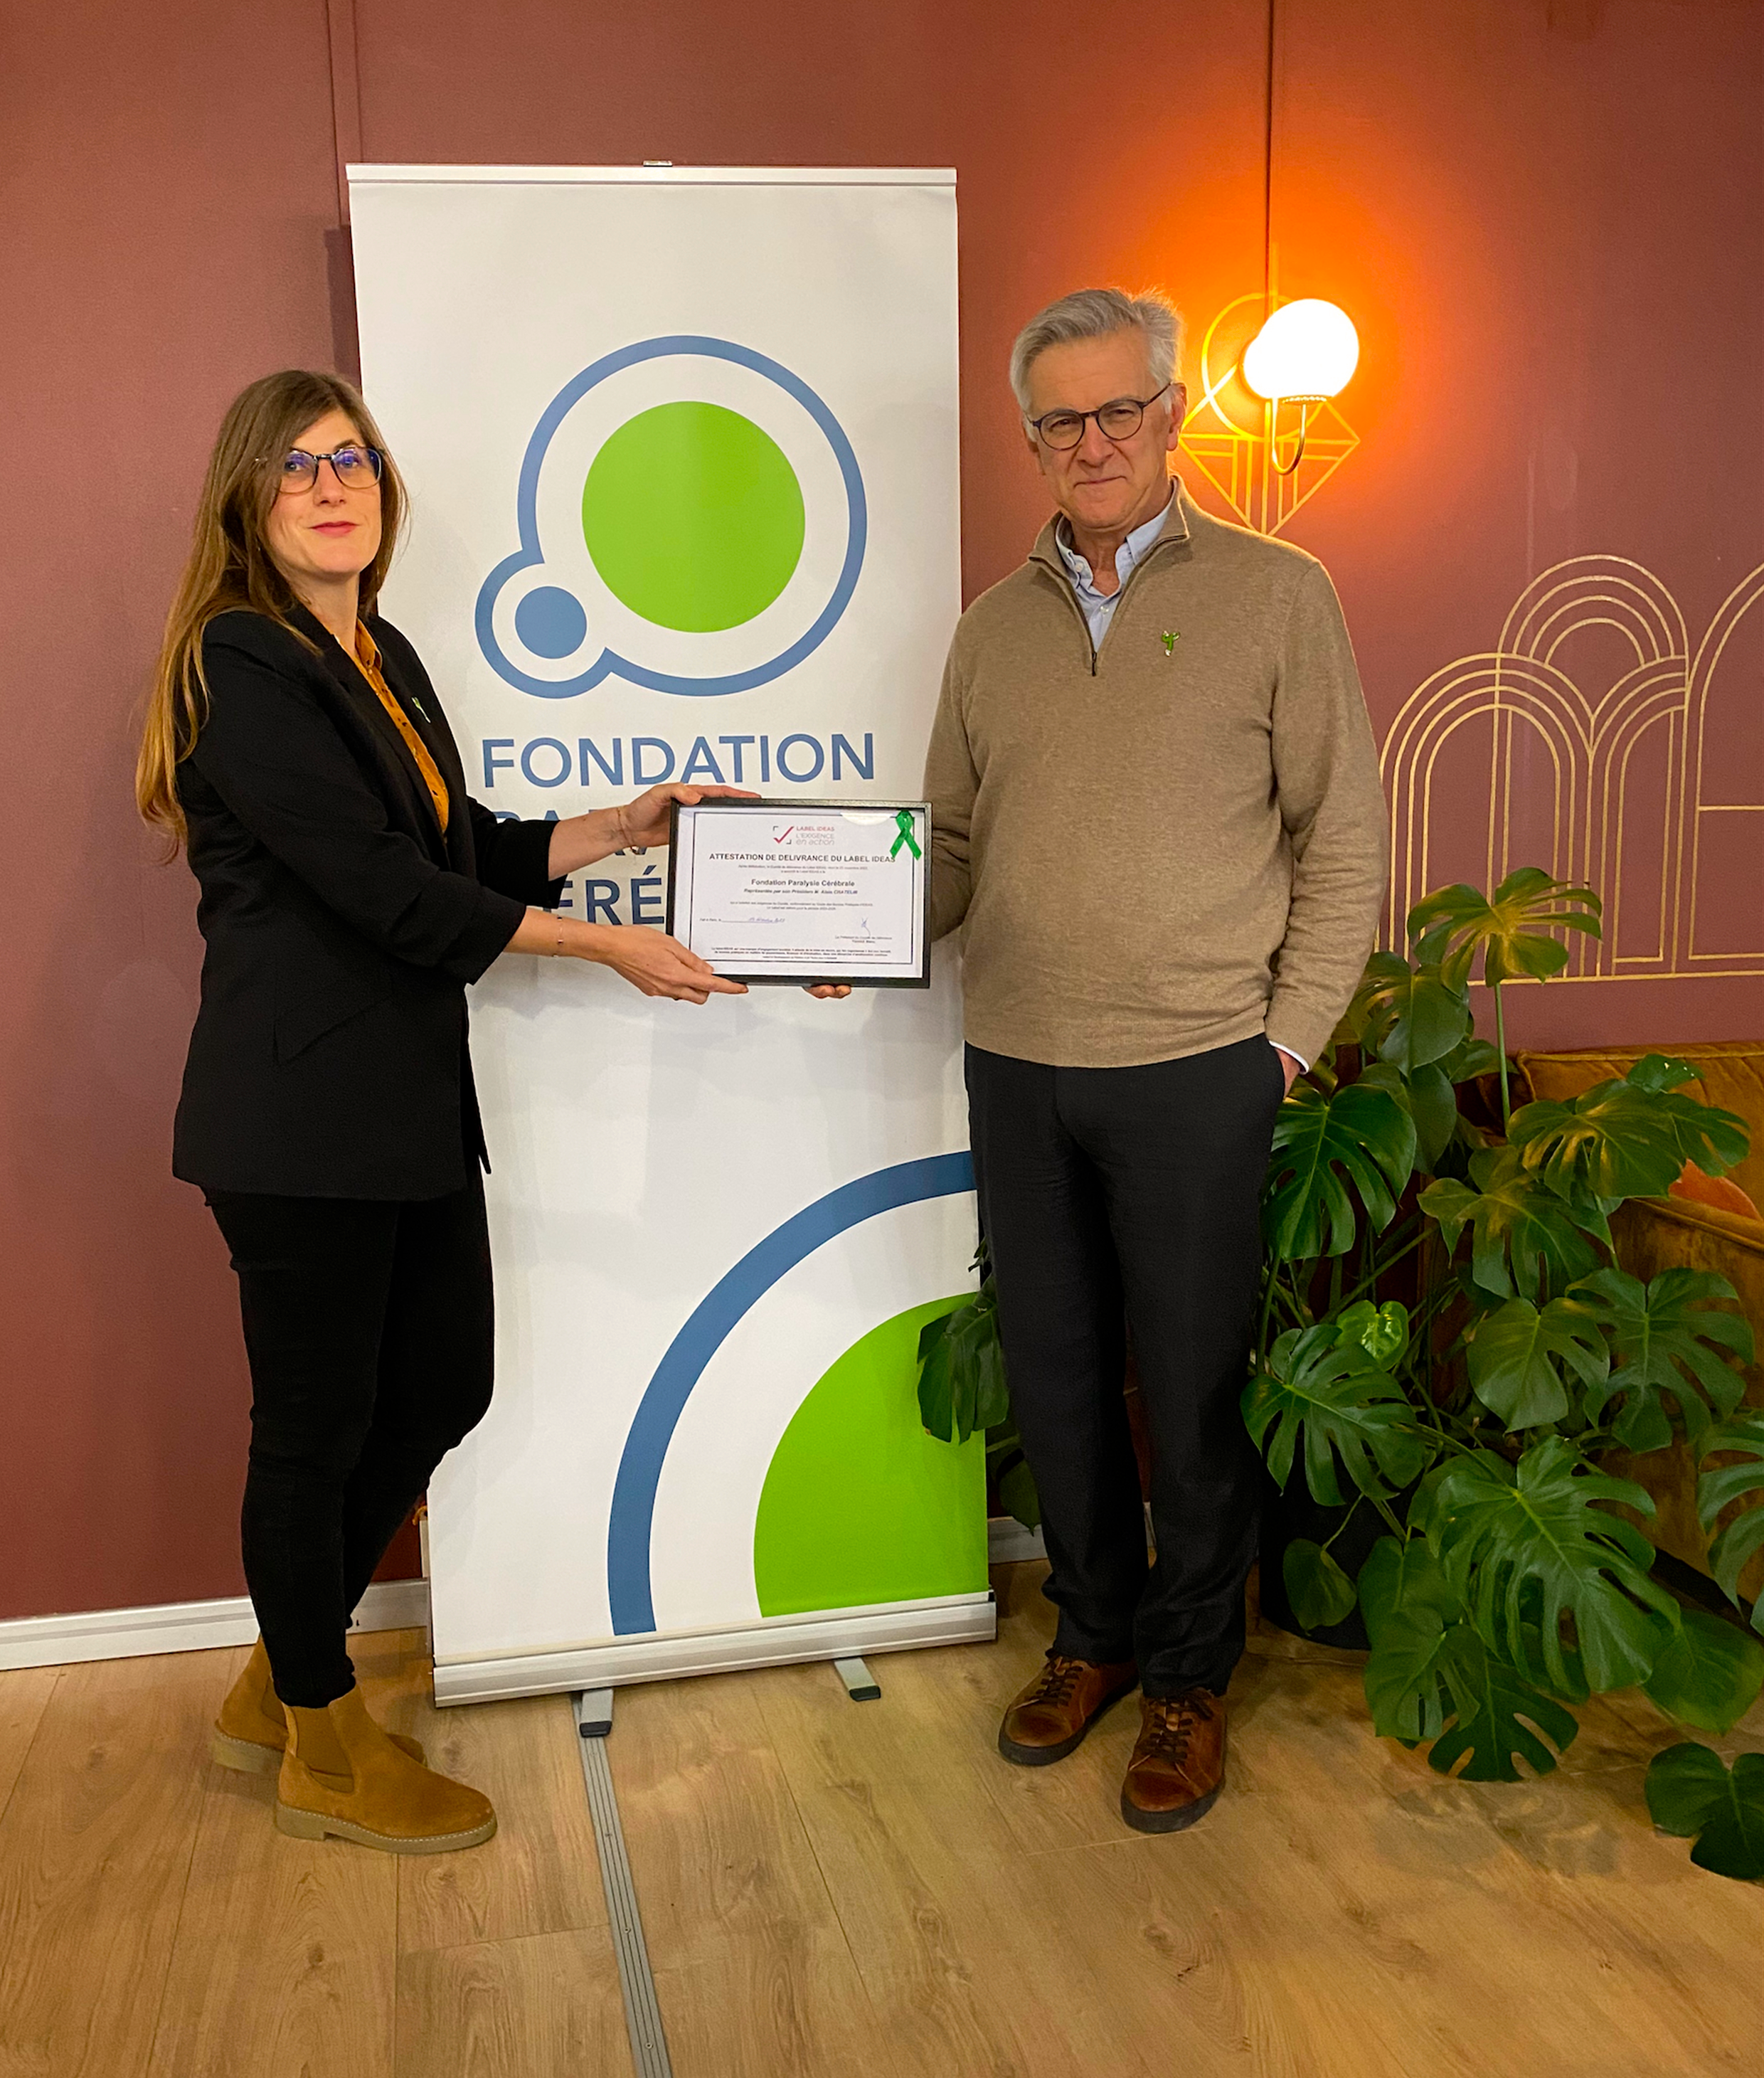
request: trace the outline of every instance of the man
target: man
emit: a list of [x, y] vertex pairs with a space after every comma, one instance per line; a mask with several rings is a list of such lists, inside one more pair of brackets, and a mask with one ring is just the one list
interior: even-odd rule
[[[1017, 338], [1010, 370], [1028, 441], [1057, 510], [1025, 565], [973, 603], [954, 634], [927, 762], [934, 822], [933, 935], [965, 925], [966, 1073], [981, 1219], [992, 1256], [1011, 1402], [1040, 1495], [1057, 1631], [1043, 1670], [1006, 1710], [999, 1750], [1024, 1766], [1062, 1759], [1111, 1701], [1140, 1685], [1142, 1725], [1122, 1792], [1123, 1817], [1142, 1831], [1178, 1830], [1209, 1809], [1224, 1780], [1226, 1686], [1244, 1645], [1244, 1585], [1254, 1550], [1259, 1469], [1239, 1412], [1259, 1283], [1258, 1195], [1279, 1101], [1328, 1039], [1370, 949], [1383, 890], [1388, 830], [1374, 745], [1340, 606], [1322, 566], [1304, 552], [1204, 516], [1166, 472], [1183, 420], [1175, 312], [1162, 298], [1085, 290], [1049, 306]], [[1129, 1333], [1151, 1436], [1151, 1567], [1122, 1381]]]

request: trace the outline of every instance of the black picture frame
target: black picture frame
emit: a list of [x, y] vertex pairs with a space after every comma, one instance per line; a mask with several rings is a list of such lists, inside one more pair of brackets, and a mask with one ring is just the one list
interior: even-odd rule
[[[921, 935], [920, 972], [915, 976], [879, 977], [815, 974], [785, 974], [774, 971], [741, 972], [717, 969], [724, 978], [750, 986], [785, 986], [799, 987], [840, 986], [853, 988], [928, 989], [931, 985], [930, 898], [932, 826], [930, 803], [922, 800], [834, 799], [767, 797], [751, 801], [712, 800], [694, 805], [722, 812], [750, 812], [756, 816], [775, 816], [780, 810], [801, 812], [828, 811], [895, 813], [906, 809], [924, 817]], [[665, 927], [670, 936], [675, 936], [678, 840], [681, 803], [670, 803]]]

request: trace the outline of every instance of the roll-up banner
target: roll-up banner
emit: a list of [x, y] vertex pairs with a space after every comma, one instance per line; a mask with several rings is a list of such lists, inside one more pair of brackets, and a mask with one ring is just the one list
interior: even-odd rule
[[[956, 224], [953, 174], [936, 170], [353, 167], [349, 173], [364, 388], [411, 490], [411, 531], [382, 608], [418, 645], [450, 716], [477, 799], [499, 814], [571, 816], [667, 779], [741, 785], [782, 803], [768, 841], [790, 842], [790, 803], [915, 799], [944, 653], [959, 609]], [[473, 1047], [494, 1170], [488, 1182], [498, 1306], [498, 1392], [488, 1419], [440, 1470], [429, 1501], [436, 1697], [448, 1703], [990, 1636], [982, 1446], [930, 1439], [917, 1421], [915, 1350], [921, 1325], [971, 1288], [975, 1218], [961, 1083], [957, 965], [942, 947], [929, 990], [865, 989], [832, 1004], [778, 987], [697, 1007], [644, 998], [603, 968], [505, 957], [472, 992]], [[567, 913], [629, 928], [661, 924], [668, 861], [657, 851], [615, 853], [571, 878]]]

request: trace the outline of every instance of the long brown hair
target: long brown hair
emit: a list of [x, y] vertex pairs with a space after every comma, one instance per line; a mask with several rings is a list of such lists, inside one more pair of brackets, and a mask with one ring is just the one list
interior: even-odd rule
[[269, 551], [264, 526], [278, 492], [281, 460], [302, 431], [334, 409], [348, 417], [361, 439], [382, 453], [380, 547], [360, 578], [361, 611], [372, 611], [395, 551], [407, 503], [402, 481], [359, 390], [344, 378], [327, 373], [290, 369], [260, 378], [238, 394], [225, 414], [210, 461], [196, 512], [190, 553], [172, 605], [147, 710], [136, 772], [136, 803], [144, 819], [165, 833], [169, 857], [185, 842], [187, 828], [177, 790], [177, 767], [190, 753], [207, 715], [208, 693], [201, 658], [204, 630], [217, 615], [240, 608], [265, 615], [313, 646], [290, 619], [296, 595]]

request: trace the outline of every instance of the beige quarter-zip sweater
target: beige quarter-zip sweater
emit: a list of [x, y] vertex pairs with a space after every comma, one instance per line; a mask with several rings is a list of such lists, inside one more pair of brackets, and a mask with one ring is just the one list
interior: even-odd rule
[[1207, 517], [1178, 486], [1162, 533], [1129, 576], [1099, 652], [1092, 643], [1049, 524], [1025, 565], [973, 603], [953, 637], [928, 757], [925, 791], [933, 809], [932, 936], [965, 925], [965, 1029], [976, 1047], [1036, 1062], [1094, 1068], [1139, 1065], [1206, 1051], [1260, 1033], [1307, 1060], [1316, 1060], [1350, 997], [1373, 944], [1386, 878], [1390, 836], [1375, 749], [1340, 603], [1322, 565], [1303, 550]]

